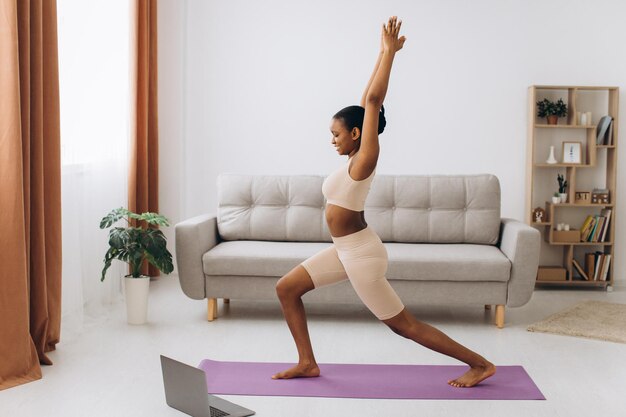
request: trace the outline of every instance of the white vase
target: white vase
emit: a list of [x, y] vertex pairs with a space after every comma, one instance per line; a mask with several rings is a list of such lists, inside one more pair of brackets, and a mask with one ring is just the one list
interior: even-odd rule
[[583, 125], [587, 125], [588, 124], [587, 119], [587, 113], [581, 113], [581, 123], [579, 124]]
[[562, 203], [566, 203], [567, 201], [567, 193], [559, 193], [560, 198], [560, 202]]
[[557, 204], [561, 202], [561, 198], [559, 197], [553, 196], [552, 199], [553, 204]]
[[553, 164], [557, 163], [554, 153], [555, 146], [550, 146], [550, 152], [549, 157], [546, 161], [546, 163]]
[[149, 289], [150, 277], [142, 275], [141, 277], [137, 278], [126, 276], [124, 281], [125, 283], [125, 296], [127, 311], [127, 322], [130, 324], [144, 324], [147, 320], [147, 310]]

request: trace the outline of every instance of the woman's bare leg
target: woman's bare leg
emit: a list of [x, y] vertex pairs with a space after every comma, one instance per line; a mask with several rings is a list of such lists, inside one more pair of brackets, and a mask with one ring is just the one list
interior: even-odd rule
[[301, 296], [307, 292], [315, 288], [313, 283], [307, 271], [302, 266], [298, 265], [276, 283], [276, 291], [280, 301], [282, 310], [297, 347], [299, 358], [298, 365], [285, 371], [276, 374], [271, 377], [274, 379], [285, 379], [297, 377], [316, 377], [320, 375], [320, 370], [316, 362], [313, 352], [308, 331], [305, 311]]
[[491, 376], [496, 372], [496, 367], [490, 362], [483, 357], [459, 344], [437, 329], [425, 323], [419, 321], [410, 313], [405, 308], [397, 315], [389, 319], [382, 321], [391, 328], [391, 330], [400, 335], [410, 339], [428, 348], [438, 352], [455, 358], [468, 364], [471, 368], [466, 373], [453, 380], [449, 380], [448, 384], [458, 387], [470, 387]]

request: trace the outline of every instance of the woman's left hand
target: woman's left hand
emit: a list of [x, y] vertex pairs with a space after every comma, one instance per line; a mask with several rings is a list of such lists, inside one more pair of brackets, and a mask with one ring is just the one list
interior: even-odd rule
[[403, 47], [406, 37], [402, 36], [398, 38], [399, 31], [402, 23], [402, 21], [397, 22], [397, 16], [390, 17], [387, 25], [383, 24], [381, 36], [381, 49], [384, 51], [398, 52]]

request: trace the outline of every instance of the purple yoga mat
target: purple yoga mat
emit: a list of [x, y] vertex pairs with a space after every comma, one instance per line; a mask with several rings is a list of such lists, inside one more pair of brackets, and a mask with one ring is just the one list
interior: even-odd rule
[[208, 393], [213, 394], [325, 397], [357, 398], [406, 399], [448, 399], [545, 400], [544, 396], [526, 372], [522, 366], [497, 366], [496, 374], [482, 381], [473, 387], [451, 387], [446, 381], [459, 377], [470, 368], [466, 365], [337, 364], [320, 363], [320, 377], [272, 380], [271, 375], [293, 367], [296, 363], [214, 361], [206, 358], [197, 367], [205, 371]]

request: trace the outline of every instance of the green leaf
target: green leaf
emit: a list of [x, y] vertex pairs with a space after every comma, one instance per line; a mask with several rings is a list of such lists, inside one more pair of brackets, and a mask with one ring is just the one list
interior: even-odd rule
[[100, 223], [100, 227], [101, 229], [110, 227], [111, 225], [119, 220], [128, 214], [128, 210], [122, 207], [113, 210], [108, 214], [104, 217], [102, 219]]
[[117, 249], [112, 247], [106, 252], [104, 260], [105, 265], [102, 271], [101, 278], [101, 282], [104, 280], [106, 272], [111, 265], [111, 261], [116, 257], [117, 253]]
[[[143, 223], [136, 227], [129, 225], [125, 227], [116, 227], [110, 230], [108, 235], [110, 247], [105, 256], [104, 261], [105, 265], [102, 274], [101, 281], [103, 280], [107, 269], [110, 267], [112, 259], [118, 259], [130, 264], [131, 276], [140, 277], [142, 263], [146, 260], [163, 272], [168, 273], [173, 271], [172, 255], [167, 249], [167, 244], [165, 236], [158, 226], [170, 226], [167, 218], [157, 213], [147, 212], [140, 214], [134, 213], [122, 207], [113, 210], [100, 221], [100, 228], [107, 228], [126, 216], [130, 219], [135, 219]], [[140, 227], [145, 225], [149, 227]]]

